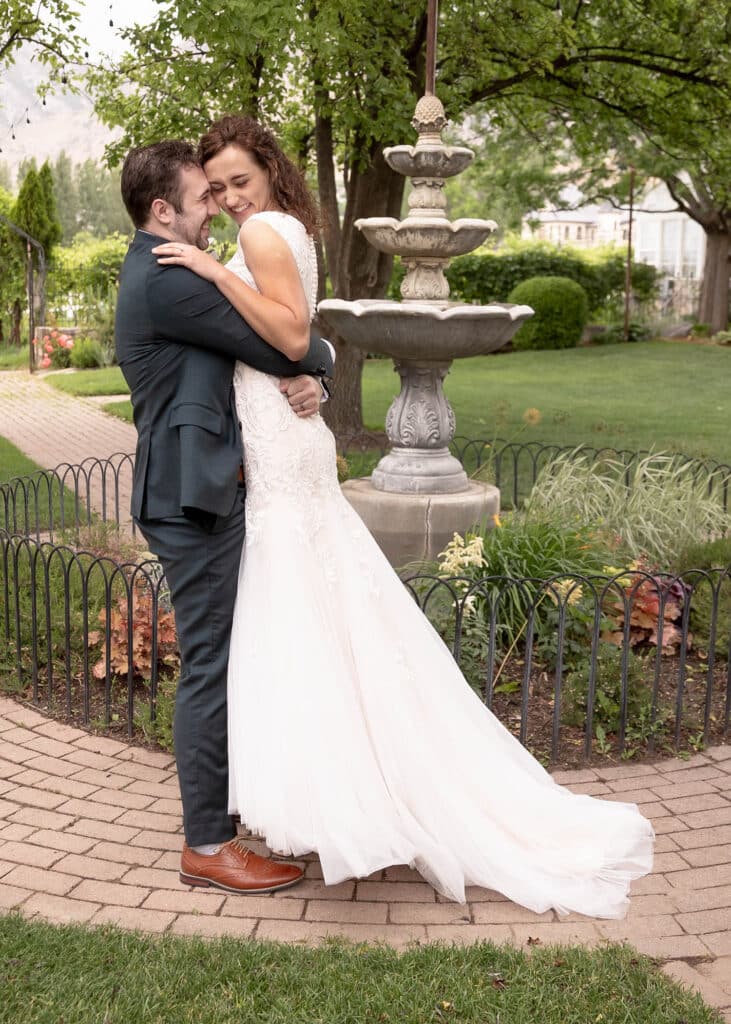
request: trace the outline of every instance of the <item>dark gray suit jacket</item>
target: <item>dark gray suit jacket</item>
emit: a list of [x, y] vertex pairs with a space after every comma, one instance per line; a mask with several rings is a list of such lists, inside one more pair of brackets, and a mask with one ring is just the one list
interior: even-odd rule
[[329, 347], [314, 334], [306, 358], [293, 363], [254, 332], [213, 284], [182, 267], [161, 266], [150, 250], [165, 239], [137, 230], [122, 267], [115, 325], [117, 359], [130, 389], [138, 438], [133, 482], [132, 513], [135, 518], [158, 519], [182, 514], [194, 517], [198, 511], [223, 517], [231, 513], [236, 498], [238, 474], [242, 456], [240, 430], [234, 403], [232, 381], [234, 362], [238, 359], [263, 372], [285, 377], [307, 374], [330, 376], [333, 368]]

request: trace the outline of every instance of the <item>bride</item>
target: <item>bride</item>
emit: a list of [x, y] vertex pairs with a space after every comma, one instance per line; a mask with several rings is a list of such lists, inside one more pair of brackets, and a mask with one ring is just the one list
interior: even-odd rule
[[[472, 692], [444, 643], [415, 604], [338, 486], [334, 437], [318, 415], [302, 419], [292, 410], [276, 379], [239, 362], [234, 377], [237, 409], [242, 426], [246, 485], [246, 532], [231, 641], [228, 682], [230, 809], [273, 849], [296, 857], [317, 850], [326, 884], [366, 875], [391, 865], [412, 864], [443, 896], [464, 903], [466, 884], [485, 886], [538, 913], [550, 909], [616, 919], [627, 912], [629, 883], [652, 869], [653, 829], [635, 806], [573, 794], [559, 786]], [[251, 118], [228, 116], [213, 125], [200, 141], [199, 156], [217, 204], [240, 225], [238, 250], [226, 268], [193, 246], [158, 246], [160, 262], [183, 265], [211, 281], [268, 342], [294, 360], [305, 350], [317, 294], [316, 211], [301, 176], [266, 129]]]

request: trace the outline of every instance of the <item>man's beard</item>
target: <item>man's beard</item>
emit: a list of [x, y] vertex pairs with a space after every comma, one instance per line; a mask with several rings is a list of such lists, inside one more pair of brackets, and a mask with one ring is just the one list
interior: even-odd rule
[[175, 227], [176, 240], [195, 246], [204, 252], [208, 247], [208, 233], [206, 229], [204, 238], [203, 225], [199, 225], [197, 229], [193, 228], [182, 215], [176, 222]]

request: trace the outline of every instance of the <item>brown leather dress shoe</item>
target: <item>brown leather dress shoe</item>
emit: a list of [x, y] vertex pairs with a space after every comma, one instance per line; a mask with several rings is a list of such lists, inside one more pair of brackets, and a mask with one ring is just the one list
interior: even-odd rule
[[302, 879], [304, 873], [301, 868], [290, 863], [273, 862], [252, 852], [240, 838], [236, 837], [222, 845], [217, 853], [209, 856], [198, 854], [184, 844], [181, 860], [180, 881], [187, 885], [202, 887], [216, 887], [233, 893], [248, 894], [269, 893], [293, 886]]

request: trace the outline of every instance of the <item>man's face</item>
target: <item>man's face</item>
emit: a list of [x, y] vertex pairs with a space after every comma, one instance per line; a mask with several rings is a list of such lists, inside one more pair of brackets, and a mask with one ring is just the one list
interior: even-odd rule
[[209, 230], [211, 219], [219, 212], [218, 207], [211, 194], [209, 183], [201, 168], [191, 166], [181, 168], [179, 172], [181, 209], [179, 213], [170, 206], [171, 218], [169, 228], [174, 240], [193, 245], [205, 251], [208, 247]]

